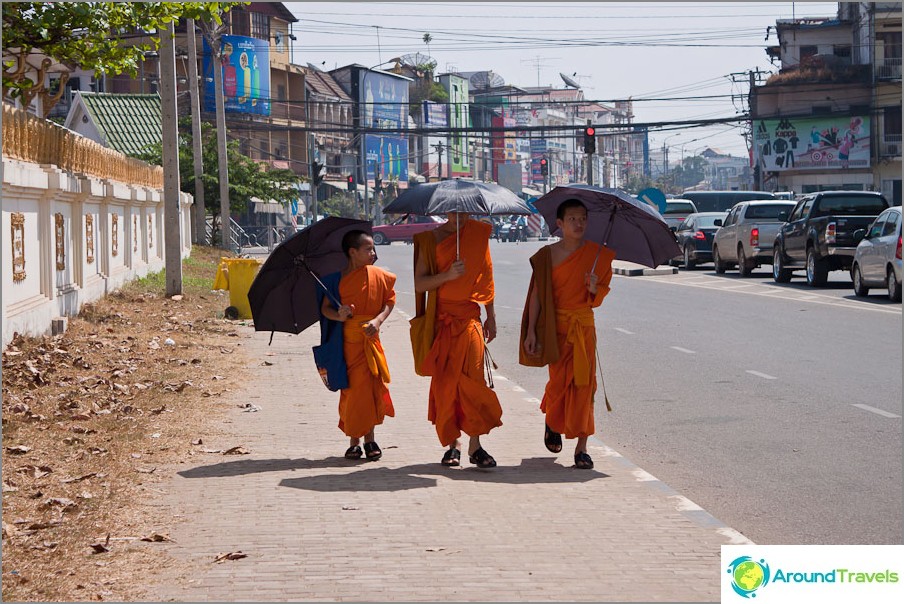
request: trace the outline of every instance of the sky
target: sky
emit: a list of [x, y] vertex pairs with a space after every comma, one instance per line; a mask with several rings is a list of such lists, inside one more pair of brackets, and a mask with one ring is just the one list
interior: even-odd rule
[[[766, 42], [767, 27], [782, 19], [836, 16], [838, 3], [816, 2], [466, 2], [288, 2], [284, 4], [300, 21], [294, 24], [293, 61], [300, 64], [310, 63], [326, 70], [352, 63], [375, 66], [396, 57], [419, 53], [435, 59], [438, 73], [491, 70], [514, 86], [564, 85], [560, 72], [581, 83], [585, 98], [605, 102], [634, 98], [634, 122], [675, 121], [732, 117], [745, 111], [750, 71], [778, 72], [765, 53], [766, 46], [778, 43], [773, 28]], [[696, 128], [678, 128], [650, 134], [650, 147], [661, 150], [666, 143], [672, 157], [695, 155], [709, 145], [732, 155], [748, 155], [741, 125], [722, 125]], [[426, 32], [433, 38], [428, 45], [422, 40]]]

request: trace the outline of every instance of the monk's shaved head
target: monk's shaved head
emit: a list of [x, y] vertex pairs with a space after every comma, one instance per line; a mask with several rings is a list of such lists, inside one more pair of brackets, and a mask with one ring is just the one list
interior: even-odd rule
[[564, 219], [565, 214], [568, 209], [575, 208], [582, 208], [585, 212], [587, 211], [586, 207], [580, 200], [576, 199], [568, 199], [560, 204], [557, 209], [556, 216], [557, 219]]

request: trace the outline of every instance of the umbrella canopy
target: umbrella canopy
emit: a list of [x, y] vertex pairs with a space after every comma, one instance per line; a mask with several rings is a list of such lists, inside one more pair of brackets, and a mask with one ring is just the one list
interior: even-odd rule
[[558, 186], [533, 203], [550, 226], [552, 235], [561, 234], [556, 224], [556, 215], [559, 205], [568, 199], [576, 199], [582, 202], [588, 210], [588, 223], [585, 238], [605, 245], [616, 252], [616, 258], [653, 267], [663, 264], [680, 254], [675, 236], [657, 210], [645, 203], [641, 202], [622, 190], [577, 184]]
[[259, 271], [248, 292], [248, 297], [256, 331], [277, 331], [297, 334], [320, 319], [320, 311], [316, 294], [320, 277], [340, 270], [346, 266], [347, 260], [340, 245], [345, 234], [352, 230], [361, 230], [371, 234], [372, 224], [368, 221], [334, 217], [328, 217], [302, 230], [275, 248]]
[[480, 215], [521, 214], [526, 215], [532, 213], [527, 204], [511, 191], [497, 184], [462, 180], [447, 180], [414, 186], [406, 190], [382, 210], [387, 214], [398, 214], [409, 213], [421, 215], [442, 215], [452, 212], [457, 212]]

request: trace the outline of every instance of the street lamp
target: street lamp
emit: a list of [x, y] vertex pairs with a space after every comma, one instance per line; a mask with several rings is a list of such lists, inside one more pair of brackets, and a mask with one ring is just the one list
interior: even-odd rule
[[663, 142], [663, 172], [664, 174], [668, 173], [669, 169], [668, 164], [668, 152], [669, 148], [668, 143], [669, 140], [676, 137], [681, 136], [682, 132], [677, 133], [672, 135], [665, 138]]

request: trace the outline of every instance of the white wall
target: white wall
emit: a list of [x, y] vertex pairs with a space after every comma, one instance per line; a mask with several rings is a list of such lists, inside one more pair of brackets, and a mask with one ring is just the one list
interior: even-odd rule
[[[127, 282], [164, 268], [163, 224], [164, 208], [162, 190], [64, 172], [53, 166], [41, 166], [4, 157], [2, 189], [2, 255], [2, 339], [4, 347], [16, 332], [33, 337], [49, 333], [52, 319], [77, 314], [83, 304], [99, 298], [117, 289]], [[181, 255], [186, 258], [191, 252], [191, 196], [181, 193], [180, 198]], [[14, 275], [14, 257], [25, 257], [24, 278], [16, 279]], [[57, 213], [62, 216], [62, 256], [57, 255]], [[21, 216], [23, 226], [14, 230], [13, 221]]]

